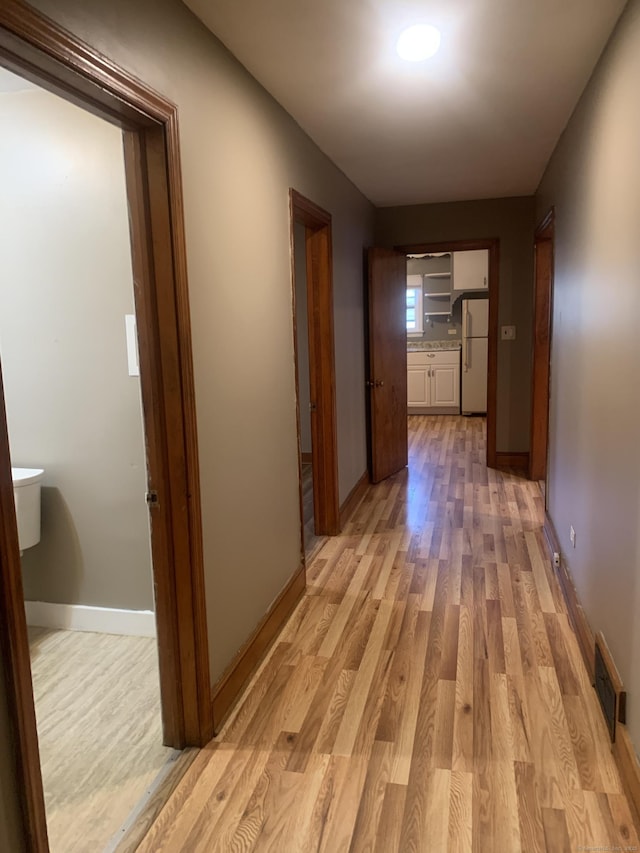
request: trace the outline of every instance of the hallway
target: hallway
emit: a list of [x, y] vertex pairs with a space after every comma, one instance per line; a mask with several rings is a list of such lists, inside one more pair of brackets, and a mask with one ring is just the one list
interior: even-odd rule
[[138, 850], [143, 851], [327, 851], [366, 850], [426, 853], [446, 851], [570, 851], [580, 849], [637, 849], [638, 840], [610, 751], [606, 729], [569, 623], [559, 588], [549, 568], [542, 533], [543, 505], [537, 484], [509, 474], [485, 469], [483, 419], [414, 416], [409, 419], [409, 469], [370, 489], [342, 535], [328, 540], [308, 568], [308, 590], [236, 710], [217, 738], [198, 755]]

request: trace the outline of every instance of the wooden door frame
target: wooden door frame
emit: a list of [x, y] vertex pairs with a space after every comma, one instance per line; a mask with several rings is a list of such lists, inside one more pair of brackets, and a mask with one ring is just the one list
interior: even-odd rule
[[336, 535], [340, 531], [335, 383], [335, 350], [334, 346], [331, 215], [291, 187], [290, 192], [290, 229], [296, 393], [296, 411], [298, 435], [301, 518], [302, 510], [301, 435], [298, 384], [296, 315], [295, 310], [295, 276], [294, 233], [295, 223], [305, 225], [308, 336], [310, 383], [310, 399], [314, 406], [311, 419], [314, 514], [316, 535]]
[[410, 254], [464, 251], [485, 249], [489, 251], [488, 297], [489, 301], [488, 336], [487, 406], [487, 436], [486, 459], [487, 467], [496, 468], [498, 459], [496, 446], [497, 422], [497, 390], [499, 279], [500, 245], [499, 237], [490, 239], [441, 241], [436, 242], [396, 246], [397, 250]]
[[[122, 128], [124, 146], [140, 361], [142, 402], [147, 446], [148, 490], [158, 492], [158, 506], [151, 510], [153, 563], [164, 741], [170, 746], [203, 745], [212, 737], [213, 729], [203, 567], [199, 473], [177, 108], [163, 97], [44, 16], [18, 0], [6, 0], [0, 7], [0, 60], [5, 67]], [[46, 851], [48, 846], [17, 535], [4, 400], [0, 382], [0, 634], [2, 661], [6, 672], [24, 836], [30, 851]]]
[[[533, 480], [546, 480], [548, 449], [550, 386], [550, 364], [552, 333], [552, 311], [554, 266], [555, 211], [552, 206], [536, 229], [534, 237], [534, 286], [531, 403], [531, 418], [529, 468], [529, 477]], [[541, 277], [537, 259], [537, 250], [540, 243], [550, 243], [551, 253], [549, 275]]]

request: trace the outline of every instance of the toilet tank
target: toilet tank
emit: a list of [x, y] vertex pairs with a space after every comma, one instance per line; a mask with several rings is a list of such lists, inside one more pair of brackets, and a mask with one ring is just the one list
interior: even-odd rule
[[20, 552], [40, 542], [41, 507], [41, 482], [45, 470], [38, 468], [12, 468], [12, 475]]

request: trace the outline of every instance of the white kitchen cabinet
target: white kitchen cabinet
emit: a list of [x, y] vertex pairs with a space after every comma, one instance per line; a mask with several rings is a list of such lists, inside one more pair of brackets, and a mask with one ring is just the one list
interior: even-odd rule
[[458, 251], [453, 253], [452, 274], [452, 294], [457, 294], [469, 291], [479, 291], [488, 289], [489, 264], [489, 249]]
[[460, 350], [446, 350], [444, 351], [431, 351], [407, 352], [407, 404], [409, 413], [460, 413]]

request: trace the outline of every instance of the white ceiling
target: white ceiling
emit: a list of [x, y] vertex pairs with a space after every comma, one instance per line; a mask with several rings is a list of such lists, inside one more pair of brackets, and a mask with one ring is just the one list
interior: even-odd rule
[[[552, 151], [625, 4], [625, 0], [322, 0], [183, 0], [373, 203], [382, 206], [533, 194]], [[412, 23], [432, 23], [443, 32], [440, 53], [420, 65], [405, 64], [394, 55], [397, 33]]]

